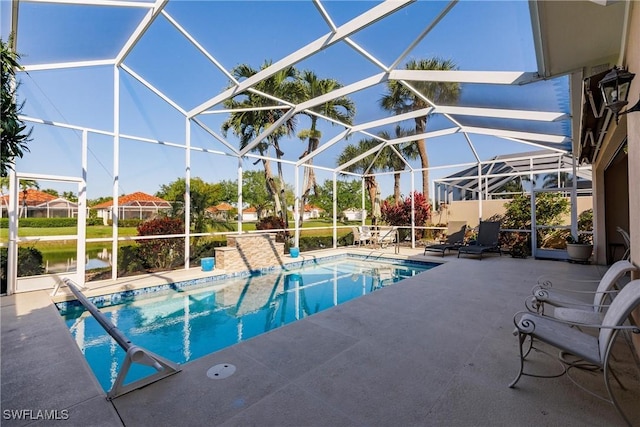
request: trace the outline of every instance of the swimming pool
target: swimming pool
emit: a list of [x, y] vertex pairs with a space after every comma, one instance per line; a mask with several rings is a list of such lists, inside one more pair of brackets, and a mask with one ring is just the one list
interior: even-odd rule
[[[344, 257], [340, 259], [307, 266], [294, 270], [280, 270], [267, 274], [253, 275], [161, 292], [146, 293], [141, 297], [129, 298], [113, 295], [107, 300], [122, 303], [105, 306], [104, 299], [100, 299], [102, 312], [134, 343], [177, 363], [184, 363], [214, 352], [281, 326], [366, 294], [422, 272], [439, 264], [409, 262], [384, 259], [375, 261]], [[59, 308], [71, 333], [104, 390], [110, 390], [124, 359], [124, 352], [86, 310], [71, 304], [60, 304]], [[134, 364], [127, 378], [127, 383], [153, 372], [152, 368]]]

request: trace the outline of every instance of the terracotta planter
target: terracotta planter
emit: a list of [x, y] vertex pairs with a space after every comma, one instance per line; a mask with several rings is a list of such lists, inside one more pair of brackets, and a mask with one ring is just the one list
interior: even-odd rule
[[588, 262], [591, 256], [593, 249], [593, 245], [589, 244], [567, 243], [567, 252], [569, 260], [579, 262]]

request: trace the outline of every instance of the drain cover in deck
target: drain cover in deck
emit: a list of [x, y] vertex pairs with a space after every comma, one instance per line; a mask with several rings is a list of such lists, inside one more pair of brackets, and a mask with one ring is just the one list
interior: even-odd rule
[[207, 376], [212, 379], [223, 379], [227, 378], [235, 373], [236, 367], [231, 364], [226, 363], [224, 364], [219, 364], [212, 367], [207, 371]]

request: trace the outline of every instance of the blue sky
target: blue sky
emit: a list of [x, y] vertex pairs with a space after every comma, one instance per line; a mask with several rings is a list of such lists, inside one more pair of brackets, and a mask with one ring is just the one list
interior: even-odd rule
[[[205, 47], [228, 71], [242, 62], [257, 68], [266, 60], [276, 61], [330, 31], [311, 2], [295, 1], [182, 1], [169, 3], [165, 10]], [[494, 71], [533, 71], [537, 70], [527, 1], [460, 1], [407, 58], [426, 58], [435, 56], [452, 59], [461, 70]], [[25, 64], [113, 58], [144, 13], [137, 9], [22, 3], [17, 46]], [[197, 51], [161, 16], [125, 61], [127, 65], [188, 111], [228, 87], [227, 77]], [[20, 98], [25, 100], [24, 115], [105, 130], [113, 129], [113, 67], [103, 67], [30, 72], [21, 76]], [[183, 144], [185, 137], [185, 118], [126, 73], [121, 71], [121, 133]], [[120, 194], [141, 191], [151, 193], [185, 173], [184, 150], [122, 139], [120, 150]], [[419, 1], [353, 35], [352, 39], [385, 64], [390, 65], [447, 3]], [[460, 105], [569, 112], [567, 78], [554, 81], [515, 87], [500, 86], [463, 84]], [[17, 163], [20, 171], [70, 176], [80, 176], [80, 137], [78, 132], [34, 125], [31, 153]], [[346, 44], [341, 42], [295, 65], [300, 69], [310, 69], [323, 78], [334, 78], [346, 85], [382, 71]], [[110, 138], [91, 134], [89, 140], [88, 198], [111, 195], [113, 154]], [[192, 152], [192, 175], [211, 181], [236, 178], [237, 160], [231, 157]], [[432, 166], [474, 161], [463, 135], [458, 134], [427, 142]], [[351, 95], [357, 107], [356, 124], [389, 116], [378, 105], [386, 86], [379, 85]], [[496, 138], [476, 135], [471, 137], [483, 160], [502, 153], [532, 151], [530, 147]], [[568, 122], [548, 124], [479, 119], [467, 123], [474, 126], [495, 125], [501, 127], [568, 135]], [[363, 1], [328, 1], [322, 3], [338, 27], [376, 3]], [[192, 145], [223, 151], [229, 150], [192, 124]], [[296, 160], [307, 145], [295, 137], [282, 142], [286, 159]], [[315, 163], [332, 168], [344, 142], [320, 155]], [[6, 39], [11, 2], [1, 0], [2, 38]], [[201, 120], [218, 133], [225, 115], [205, 115]], [[320, 122], [324, 142], [343, 129]], [[436, 116], [429, 121], [429, 131], [451, 126], [448, 121]], [[383, 197], [392, 192], [391, 176], [381, 178]], [[402, 179], [402, 193], [409, 193], [410, 181], [408, 173]], [[431, 171], [432, 179], [449, 174], [454, 170]], [[250, 158], [242, 163], [246, 169], [260, 168]], [[299, 117], [298, 130], [308, 128], [308, 119]], [[331, 173], [317, 171], [319, 181], [331, 178]], [[228, 134], [229, 143], [237, 146], [236, 138]], [[357, 142], [362, 136], [356, 135], [347, 142]], [[420, 175], [416, 172], [416, 187], [420, 187]], [[293, 173], [293, 168], [285, 165], [285, 172]]]

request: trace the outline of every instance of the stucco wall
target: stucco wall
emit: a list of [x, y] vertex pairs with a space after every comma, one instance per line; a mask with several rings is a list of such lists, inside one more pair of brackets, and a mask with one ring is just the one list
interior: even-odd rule
[[[442, 214], [442, 222], [453, 221], [466, 221], [469, 227], [476, 227], [479, 223], [479, 209], [478, 200], [472, 201], [455, 201], [450, 204], [448, 210], [448, 214]], [[492, 200], [486, 200], [482, 202], [482, 219], [485, 220], [495, 215], [503, 215], [505, 211], [504, 205], [511, 199], [496, 199]], [[590, 209], [593, 203], [592, 197], [588, 196], [580, 196], [578, 199], [577, 209], [578, 215], [585, 210]], [[434, 218], [434, 222], [440, 222], [439, 217], [436, 213]], [[569, 221], [569, 214], [566, 218], [567, 224]]]
[[[629, 213], [631, 249], [631, 260], [634, 265], [640, 266], [640, 190], [639, 186], [640, 180], [640, 112], [635, 112], [626, 116], [628, 140], [629, 182]], [[631, 85], [629, 95], [630, 106], [634, 106], [640, 96], [640, 2], [631, 2], [631, 18], [629, 24], [629, 34], [626, 52], [626, 64], [631, 72], [637, 74]], [[640, 355], [640, 337], [634, 334], [633, 339], [637, 350]], [[637, 321], [640, 320], [640, 307], [634, 314]], [[640, 280], [640, 274], [636, 273], [632, 278]]]

